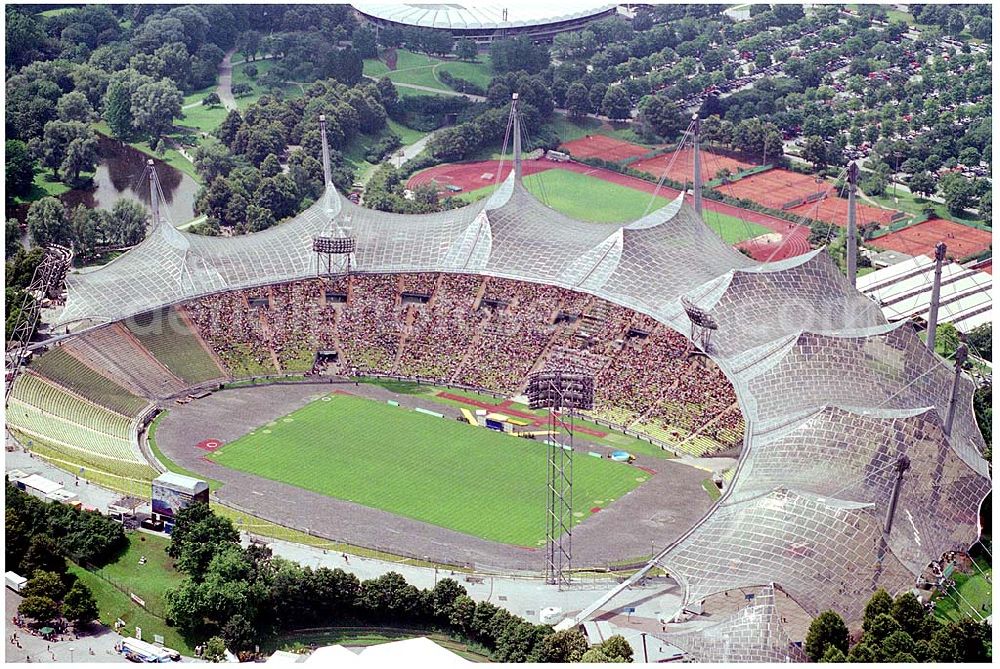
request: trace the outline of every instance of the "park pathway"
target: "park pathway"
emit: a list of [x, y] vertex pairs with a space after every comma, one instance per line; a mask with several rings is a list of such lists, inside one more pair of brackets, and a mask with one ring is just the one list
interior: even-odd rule
[[220, 101], [227, 110], [237, 110], [237, 105], [232, 93], [232, 74], [233, 68], [232, 59], [235, 49], [230, 49], [225, 55], [219, 66], [219, 79], [217, 91]]
[[422, 152], [427, 145], [441, 130], [436, 130], [424, 136], [412, 144], [402, 147], [402, 149], [396, 152], [391, 156], [390, 161], [394, 167], [398, 168]]

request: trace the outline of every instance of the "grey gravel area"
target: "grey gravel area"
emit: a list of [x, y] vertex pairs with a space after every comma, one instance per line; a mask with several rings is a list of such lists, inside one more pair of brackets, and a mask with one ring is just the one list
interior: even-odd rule
[[[399, 395], [380, 387], [364, 384], [296, 384], [290, 385], [229, 389], [185, 405], [173, 405], [156, 430], [157, 444], [166, 457], [181, 466], [222, 483], [216, 499], [252, 511], [259, 517], [336, 541], [449, 563], [489, 569], [542, 571], [545, 551], [502, 544], [327, 496], [218, 465], [204, 457], [209, 454], [195, 445], [210, 437], [228, 443], [262, 425], [287, 414], [331, 391], [340, 390], [380, 400], [393, 399], [408, 407], [424, 407], [452, 417], [459, 416], [458, 408], [433, 402], [418, 395]], [[681, 535], [706, 513], [712, 503], [700, 485], [708, 473], [677, 461], [639, 456], [635, 469], [637, 477], [650, 477], [639, 466], [655, 472], [649, 480], [577, 526], [573, 534], [573, 566], [599, 566], [631, 558], [646, 558]], [[606, 447], [584, 443], [578, 450], [610, 451]], [[540, 525], [545, 509], [539, 508]]]

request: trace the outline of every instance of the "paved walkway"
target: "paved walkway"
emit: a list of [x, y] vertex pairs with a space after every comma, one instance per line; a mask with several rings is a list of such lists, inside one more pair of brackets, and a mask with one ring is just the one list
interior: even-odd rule
[[236, 49], [230, 49], [225, 55], [219, 66], [219, 79], [217, 91], [220, 101], [227, 110], [237, 110], [237, 105], [232, 93], [232, 73], [233, 65], [231, 60]]
[[[48, 663], [53, 662], [70, 663], [98, 663], [127, 662], [124, 656], [115, 652], [114, 646], [121, 641], [122, 637], [103, 625], [93, 625], [89, 634], [77, 637], [72, 632], [63, 636], [61, 641], [49, 642], [14, 626], [11, 621], [23, 597], [5, 587], [5, 610], [6, 622], [5, 663]], [[16, 632], [18, 636], [17, 643], [11, 643], [11, 635]]]
[[420, 154], [431, 140], [441, 131], [437, 130], [426, 135], [412, 144], [403, 147], [401, 151], [393, 154], [390, 159], [390, 163], [395, 167], [398, 168], [408, 161]]
[[[58, 468], [39, 457], [35, 457], [23, 451], [19, 446], [15, 451], [5, 453], [5, 472], [19, 470], [27, 474], [38, 474], [54, 481], [62, 483], [66, 488], [76, 494], [81, 502], [85, 505], [96, 508], [102, 512], [106, 513], [110, 503], [120, 498], [120, 494], [90, 483], [86, 478], [86, 470], [82, 479], [76, 480], [74, 476], [62, 469]], [[17, 443], [7, 434], [6, 443], [10, 445]]]

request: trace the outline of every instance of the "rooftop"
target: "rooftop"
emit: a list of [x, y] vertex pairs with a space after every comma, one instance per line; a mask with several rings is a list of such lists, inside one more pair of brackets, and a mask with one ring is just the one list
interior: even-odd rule
[[616, 7], [618, 3], [596, 2], [589, 0], [582, 1], [563, 6], [564, 14], [552, 8], [559, 5], [517, 2], [500, 5], [466, 5], [459, 3], [353, 3], [354, 8], [362, 13], [375, 18], [413, 26], [457, 30], [484, 30], [544, 25], [596, 15]]

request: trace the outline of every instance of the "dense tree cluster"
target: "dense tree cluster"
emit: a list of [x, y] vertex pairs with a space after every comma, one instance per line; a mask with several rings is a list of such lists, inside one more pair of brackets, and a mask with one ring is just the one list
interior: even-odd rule
[[873, 594], [865, 608], [861, 639], [851, 647], [848, 629], [839, 615], [832, 611], [826, 611], [813, 620], [806, 638], [805, 651], [813, 661], [826, 662], [986, 662], [990, 660], [991, 626], [987, 623], [966, 619], [946, 624], [939, 622], [911, 592], [901, 594], [895, 600], [884, 590], [880, 589]]
[[[216, 140], [205, 141], [195, 152], [194, 162], [205, 183], [196, 200], [196, 212], [209, 216], [207, 223], [195, 229], [199, 232], [216, 235], [223, 225], [237, 232], [252, 232], [265, 229], [300, 211], [319, 196], [323, 189], [322, 146], [318, 123], [319, 115], [326, 114], [333, 183], [343, 191], [350, 190], [355, 176], [340, 152], [361, 135], [376, 136], [384, 133], [388, 116], [383, 101], [386, 85], [373, 83], [350, 87], [333, 79], [311, 84], [305, 97], [286, 101], [266, 95], [244, 112], [231, 111], [215, 133]], [[375, 144], [372, 149], [380, 152], [379, 159], [399, 146], [399, 137], [389, 134]], [[302, 147], [289, 152], [288, 146]], [[390, 105], [398, 101], [388, 96]]]
[[6, 530], [5, 553], [7, 568], [22, 573], [33, 573], [36, 568], [62, 573], [65, 569], [51, 569], [66, 557], [79, 563], [100, 565], [110, 561], [125, 547], [126, 541], [122, 525], [96, 512], [84, 511], [68, 505], [45, 502], [29, 495], [8, 482], [6, 486]]
[[30, 579], [22, 588], [20, 593], [24, 598], [17, 608], [19, 614], [34, 621], [38, 625], [49, 625], [61, 618], [71, 621], [78, 629], [85, 628], [98, 617], [98, 606], [90, 588], [67, 572], [62, 574], [39, 569], [34, 571]]
[[69, 210], [58, 198], [46, 197], [31, 203], [27, 215], [27, 227], [33, 242], [39, 246], [54, 244], [73, 247], [76, 255], [84, 260], [95, 257], [104, 249], [127, 247], [137, 244], [144, 238], [147, 225], [147, 214], [145, 208], [137, 201], [125, 199], [118, 200], [111, 210], [91, 209], [81, 205]]
[[101, 565], [117, 557], [127, 544], [122, 526], [107, 517], [95, 512], [83, 511], [67, 505], [42, 501], [23, 492], [6, 481], [5, 550], [6, 569], [30, 577], [20, 593], [24, 598], [18, 608], [18, 613], [39, 625], [55, 623], [64, 618], [80, 628], [89, 624], [98, 616], [97, 603], [89, 588], [68, 571], [67, 557], [82, 565]]
[[[443, 630], [483, 648], [498, 662], [558, 662], [581, 661], [589, 651], [585, 638], [577, 630], [556, 633], [548, 626], [533, 624], [488, 602], [475, 602], [461, 585], [451, 578], [440, 579], [433, 589], [418, 589], [394, 571], [364, 582], [340, 569], [305, 567], [271, 555], [270, 550], [257, 543], [243, 549], [232, 523], [213, 514], [206, 505], [194, 505], [179, 513], [168, 554], [175, 558], [177, 567], [189, 577], [166, 597], [170, 621], [190, 636], [207, 638], [217, 634], [234, 653], [251, 650], [263, 637], [300, 628], [347, 624], [404, 626]], [[631, 647], [619, 636], [601, 645], [599, 661], [631, 661]]]
[[384, 46], [389, 48], [404, 47], [413, 51], [425, 53], [438, 56], [450, 54], [455, 46], [454, 40], [449, 33], [445, 31], [413, 26], [387, 26], [379, 31], [378, 40]]

